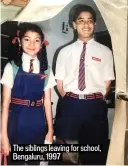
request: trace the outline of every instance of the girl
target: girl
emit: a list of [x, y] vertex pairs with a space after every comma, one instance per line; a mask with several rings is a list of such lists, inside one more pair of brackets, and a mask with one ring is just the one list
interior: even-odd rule
[[[45, 139], [50, 142], [54, 141], [53, 140], [53, 125], [52, 121], [51, 98], [51, 89], [56, 83], [52, 71], [52, 69], [46, 76], [45, 71], [49, 71], [47, 62], [46, 53], [46, 48], [44, 39], [44, 35], [41, 30], [37, 25], [29, 23], [23, 23], [18, 27], [20, 27], [18, 33], [18, 38], [15, 38], [15, 48], [16, 54], [9, 59], [10, 61], [5, 67], [3, 76], [2, 77], [1, 82], [3, 85], [3, 92], [2, 115], [2, 149], [4, 153], [8, 156], [10, 151], [11, 151], [10, 144], [43, 144]], [[13, 69], [17, 69], [17, 72]], [[45, 125], [47, 120], [47, 126]], [[44, 120], [46, 116], [46, 121]]]

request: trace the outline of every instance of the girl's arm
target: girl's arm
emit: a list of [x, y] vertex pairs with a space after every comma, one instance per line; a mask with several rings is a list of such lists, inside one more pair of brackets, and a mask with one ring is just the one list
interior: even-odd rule
[[11, 97], [11, 88], [10, 88], [4, 84], [3, 85], [3, 97], [2, 101], [3, 99], [2, 106], [2, 148], [4, 152], [4, 153], [8, 155], [10, 150], [10, 146], [9, 143], [7, 130], [8, 118], [9, 108]]
[[44, 95], [45, 95], [44, 99], [44, 103], [46, 118], [48, 126], [48, 132], [46, 136], [46, 140], [50, 142], [54, 141], [53, 140], [53, 118], [52, 113], [51, 98], [51, 89], [50, 88], [46, 90]]

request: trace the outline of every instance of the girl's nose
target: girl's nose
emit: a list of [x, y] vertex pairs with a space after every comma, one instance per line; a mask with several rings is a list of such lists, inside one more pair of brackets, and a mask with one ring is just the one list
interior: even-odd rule
[[35, 44], [35, 42], [31, 41], [30, 44], [30, 45], [32, 48]]

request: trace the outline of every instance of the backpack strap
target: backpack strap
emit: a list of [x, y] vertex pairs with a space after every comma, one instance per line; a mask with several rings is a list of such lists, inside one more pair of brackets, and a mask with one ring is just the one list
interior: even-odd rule
[[49, 79], [51, 68], [52, 67], [48, 66], [48, 69], [44, 71], [44, 75], [45, 74], [49, 76], [45, 78], [44, 87], [44, 89], [47, 85]]
[[14, 62], [15, 61], [11, 61], [11, 63], [13, 71], [13, 79], [14, 81], [19, 68]]

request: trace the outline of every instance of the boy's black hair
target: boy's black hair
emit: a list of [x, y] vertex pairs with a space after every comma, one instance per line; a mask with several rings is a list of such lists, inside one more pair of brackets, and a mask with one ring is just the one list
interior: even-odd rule
[[[24, 35], [27, 31], [31, 31], [36, 32], [40, 35], [41, 39], [42, 42], [44, 39], [44, 35], [40, 27], [35, 24], [31, 23], [27, 23], [27, 22], [25, 23], [21, 23], [18, 27], [17, 29], [19, 33], [18, 34], [19, 39], [21, 40], [24, 36]], [[22, 56], [23, 52], [22, 47], [19, 47], [19, 43], [17, 39], [16, 42], [14, 45], [11, 45], [11, 49], [10, 49], [11, 51], [9, 57], [8, 56], [9, 61], [12, 61], [12, 59], [17, 66], [21, 66], [22, 64]], [[46, 70], [47, 70], [48, 66], [47, 55], [46, 48], [45, 44], [43, 44], [41, 49], [39, 53], [38, 52], [37, 57], [40, 63], [40, 71], [42, 72]]]
[[96, 22], [96, 14], [95, 10], [91, 7], [87, 5], [81, 4], [77, 4], [75, 5], [70, 9], [69, 14], [69, 23], [70, 27], [74, 28], [73, 27], [73, 24], [72, 23], [76, 21], [79, 16], [81, 12], [87, 12], [91, 13], [93, 21]]

